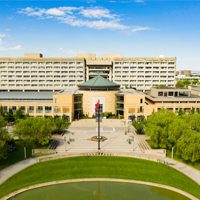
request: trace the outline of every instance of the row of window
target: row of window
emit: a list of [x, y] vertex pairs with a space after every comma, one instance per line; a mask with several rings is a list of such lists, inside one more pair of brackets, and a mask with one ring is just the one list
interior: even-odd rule
[[1, 87], [69, 87], [67, 86], [71, 87], [75, 87], [77, 85], [75, 84], [68, 84], [70, 85], [66, 84], [61, 84], [63, 85], [59, 84], [38, 84], [40, 85], [36, 84], [1, 84]]
[[[131, 67], [127, 66], [123, 67], [121, 66], [117, 66], [113, 69], [152, 69], [152, 67], [150, 66], [146, 67], [140, 66], [142, 67], [130, 66]], [[161, 67], [153, 67], [153, 69], [174, 69], [174, 67], [170, 67], [165, 66]]]
[[83, 67], [81, 66], [68, 66], [70, 67], [66, 66], [61, 66], [63, 67], [57, 66], [45, 66], [47, 67], [43, 66], [37, 66], [39, 67], [35, 66], [30, 66], [32, 67], [26, 66], [21, 67], [23, 66], [7, 66], [9, 67], [5, 66], [0, 66], [0, 69], [8, 69], [6, 68], [11, 69], [61, 69], [59, 68], [64, 69], [83, 69]]
[[113, 73], [146, 73], [144, 74], [150, 73], [148, 74], [153, 73], [157, 74], [162, 73], [176, 73], [173, 71], [152, 71], [154, 72], [150, 71], [116, 71]]
[[[43, 107], [44, 107], [44, 111], [47, 112], [52, 112], [52, 106], [28, 106], [26, 107], [28, 108], [30, 113], [33, 112], [34, 112], [35, 109], [37, 109], [37, 112], [43, 112]], [[7, 106], [3, 106], [3, 110], [4, 112], [8, 112], [8, 109], [11, 107]], [[17, 109], [17, 106], [12, 106], [11, 108], [14, 113]], [[23, 113], [24, 111], [25, 113], [25, 106], [20, 106], [20, 107]], [[55, 109], [54, 112], [58, 112], [58, 107], [56, 106], [53, 108]]]
[[[131, 87], [129, 86], [134, 87], [156, 87], [160, 84], [152, 84], [154, 85], [150, 84], [122, 84], [121, 87]], [[165, 85], [170, 87], [174, 87], [174, 85], [170, 84], [165, 84]]]
[[157, 64], [155, 65], [159, 64], [163, 65], [163, 64], [167, 65], [166, 64], [170, 65], [174, 65], [176, 63], [174, 62], [115, 62], [115, 65], [133, 65], [131, 64], [136, 65], [148, 65]]
[[152, 80], [154, 81], [150, 80], [115, 80], [115, 82], [170, 82], [170, 83], [175, 81], [173, 80], [167, 80], [169, 81], [165, 80]]
[[43, 82], [45, 83], [46, 82], [77, 82], [75, 81], [79, 82], [83, 82], [83, 80], [76, 80], [72, 79], [74, 80], [1, 80], [1, 82], [40, 82], [38, 83]]
[[83, 71], [0, 71], [0, 73], [3, 73], [1, 74], [6, 73], [39, 73], [43, 74], [48, 73], [46, 74], [51, 73], [55, 73], [53, 74], [58, 73], [79, 73], [83, 74]]
[[54, 75], [45, 75], [47, 76], [43, 75], [38, 76], [36, 75], [30, 75], [32, 76], [28, 75], [23, 75], [25, 76], [19, 75], [14, 76], [16, 75], [1, 75], [1, 78], [8, 78], [6, 77], [11, 78], [16, 78], [14, 77], [19, 78], [69, 78], [67, 77], [72, 78], [83, 78], [83, 76], [76, 75], [78, 76], [72, 75], [67, 76], [65, 75], [61, 75], [63, 76], [57, 75], [52, 76]]
[[128, 76], [115, 75], [115, 78], [130, 78], [128, 77], [133, 78], [174, 78], [174, 76], [130, 76], [132, 75]]
[[77, 65], [75, 64], [80, 65], [84, 63], [82, 62], [12, 62], [2, 61], [4, 62], [0, 62], [0, 65], [8, 64], [9, 65], [21, 65], [21, 64], [25, 65], [23, 64], [28, 65], [26, 64], [31, 65], [38, 65], [36, 64], [41, 65], [46, 65], [44, 64], [49, 65], [57, 65], [62, 64], [60, 65], [64, 64], [67, 65], [65, 64], [69, 65], [67, 64], [72, 65]]

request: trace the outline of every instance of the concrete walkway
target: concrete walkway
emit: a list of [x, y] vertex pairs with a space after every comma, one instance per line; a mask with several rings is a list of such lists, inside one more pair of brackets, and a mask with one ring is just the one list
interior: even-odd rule
[[0, 184], [1, 184], [9, 178], [15, 174], [31, 165], [35, 164], [36, 162], [37, 164], [37, 158], [28, 158], [28, 159], [21, 161], [10, 166], [0, 171]]

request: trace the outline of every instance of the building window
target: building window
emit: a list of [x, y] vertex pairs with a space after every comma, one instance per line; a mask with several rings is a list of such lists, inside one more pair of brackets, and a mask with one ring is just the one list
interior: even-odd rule
[[167, 96], [173, 96], [173, 92], [169, 92], [169, 95]]
[[167, 92], [164, 92], [164, 97], [167, 97]]
[[55, 113], [59, 112], [58, 111], [58, 107], [56, 105], [55, 107]]
[[140, 99], [140, 103], [143, 103], [143, 99]]
[[144, 107], [140, 106], [140, 112], [143, 112], [143, 108]]
[[50, 106], [45, 106], [45, 112], [48, 113], [52, 112], [52, 107]]
[[6, 111], [7, 113], [8, 108], [9, 107], [5, 106], [3, 108], [5, 113]]
[[12, 109], [15, 113], [16, 109], [16, 106], [12, 106]]
[[34, 106], [29, 106], [29, 112], [32, 113], [34, 112]]
[[21, 111], [25, 111], [25, 106], [21, 106]]
[[55, 103], [58, 103], [57, 99], [55, 99]]
[[158, 96], [163, 96], [163, 92], [158, 92]]

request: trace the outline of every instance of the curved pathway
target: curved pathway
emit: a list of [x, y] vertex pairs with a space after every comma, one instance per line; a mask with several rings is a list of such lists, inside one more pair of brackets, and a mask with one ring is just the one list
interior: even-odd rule
[[193, 200], [198, 200], [198, 198], [194, 197], [194, 196], [186, 192], [173, 187], [160, 184], [148, 182], [131, 180], [122, 179], [104, 178], [88, 178], [84, 179], [73, 179], [67, 180], [55, 181], [39, 184], [31, 186], [24, 188], [21, 189], [9, 194], [2, 198], [2, 200], [6, 200], [18, 194], [26, 191], [29, 190], [42, 187], [47, 186], [58, 184], [70, 183], [79, 182], [86, 182], [99, 181], [106, 182], [104, 181], [113, 182], [119, 182], [130, 183], [141, 184], [145, 185], [158, 187], [170, 190], [181, 194]]
[[29, 158], [25, 160], [23, 160], [12, 165], [6, 168], [1, 170], [0, 173], [0, 184], [1, 184], [9, 178], [15, 174], [31, 165], [32, 165], [38, 162], [37, 159], [38, 158]]

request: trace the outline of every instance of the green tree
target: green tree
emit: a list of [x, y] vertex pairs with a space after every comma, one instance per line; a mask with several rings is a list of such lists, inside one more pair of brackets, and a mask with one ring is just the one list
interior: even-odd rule
[[190, 128], [191, 129], [198, 132], [199, 134], [200, 132], [200, 122], [199, 124], [200, 120], [200, 115], [195, 113], [196, 114], [191, 114], [193, 115], [189, 114], [184, 116], [185, 123], [187, 123]]
[[171, 146], [168, 139], [169, 133], [169, 125], [173, 122], [176, 117], [176, 114], [173, 112], [169, 111], [166, 109], [162, 109], [158, 112], [156, 112], [151, 115], [150, 116], [145, 127], [146, 135], [150, 136], [150, 141], [154, 149], [155, 148], [167, 148], [170, 146]]
[[185, 114], [185, 112], [184, 108], [180, 108], [178, 112], [178, 116], [182, 116], [181, 117]]
[[9, 140], [10, 142], [11, 138], [9, 134], [6, 129], [6, 123], [3, 117], [4, 116], [0, 116], [0, 160], [2, 159], [6, 159], [8, 154], [8, 144], [7, 144]]
[[26, 115], [25, 113], [25, 118], [29, 118], [30, 117], [28, 112]]
[[53, 131], [54, 131], [59, 134], [61, 133], [61, 130], [65, 129], [69, 129], [67, 128], [69, 127], [71, 123], [69, 122], [67, 122], [60, 118], [56, 118], [54, 121]]
[[195, 112], [195, 110], [193, 106], [191, 110], [189, 113], [190, 114], [194, 114]]
[[178, 155], [179, 155], [185, 160], [189, 160], [194, 163], [195, 162], [200, 160], [200, 134], [190, 129], [188, 129], [186, 133], [181, 137], [179, 139], [177, 142], [177, 151]]
[[191, 82], [189, 79], [183, 79], [183, 83], [185, 87], [189, 87], [187, 86], [192, 83]]
[[186, 121], [185, 120], [181, 118], [177, 117], [171, 122], [173, 123], [169, 124], [168, 138], [169, 142], [168, 147], [171, 148], [173, 146], [177, 147], [176, 146], [177, 142], [180, 137], [182, 137], [182, 136], [189, 128], [188, 124], [184, 122]]
[[144, 115], [142, 115], [141, 118], [141, 120], [140, 120], [142, 124], [146, 125], [147, 121]]
[[26, 141], [35, 143], [36, 147], [47, 144], [52, 135], [51, 136], [51, 131], [53, 124], [51, 119], [48, 118], [30, 117], [27, 118], [18, 120], [17, 124], [14, 126], [14, 130], [13, 131], [14, 135], [24, 139]]
[[133, 123], [134, 120], [135, 121], [136, 116], [135, 115], [131, 115], [131, 117], [130, 117]]
[[3, 106], [1, 104], [0, 109], [0, 115], [4, 117], [4, 115]]
[[200, 81], [198, 79], [194, 79], [193, 77], [192, 82], [192, 84], [195, 85]]
[[53, 117], [54, 123], [56, 119], [60, 117], [57, 115], [56, 115]]
[[136, 130], [138, 134], [141, 134], [143, 129], [144, 129], [144, 125], [141, 121], [139, 122], [134, 121], [133, 123], [132, 121], [132, 124]]
[[165, 85], [157, 85], [157, 87], [168, 87]]
[[176, 84], [175, 86], [178, 87], [184, 87], [185, 86], [183, 82], [184, 81], [179, 80]]
[[20, 108], [16, 110], [15, 117], [15, 121], [17, 121], [19, 119], [23, 119], [24, 117], [24, 115], [22, 111], [21, 112], [21, 108]]
[[13, 112], [12, 109], [9, 108], [9, 110], [6, 115], [6, 118], [7, 122], [13, 122], [14, 120]]
[[62, 116], [62, 120], [64, 120], [66, 122], [68, 120], [68, 116], [64, 114]]
[[103, 115], [104, 116], [108, 118], [111, 116], [112, 116], [112, 112], [104, 112]]

